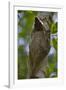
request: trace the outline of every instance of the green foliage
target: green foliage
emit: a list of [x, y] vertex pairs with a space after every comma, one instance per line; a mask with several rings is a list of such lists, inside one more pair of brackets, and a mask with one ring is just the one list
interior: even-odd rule
[[55, 50], [55, 52], [52, 58], [48, 58], [49, 64], [49, 69], [48, 67], [49, 71], [49, 78], [51, 74], [54, 73], [55, 73], [55, 75], [51, 77], [57, 77], [58, 76], [57, 73], [57, 56], [58, 44], [58, 37], [54, 35], [58, 34], [57, 33], [57, 29], [58, 29], [57, 27], [57, 23], [52, 23], [51, 26], [51, 34], [55, 36], [56, 37], [51, 40], [51, 43], [52, 41], [51, 46], [53, 46]]
[[52, 40], [54, 48], [57, 50], [57, 46], [58, 48], [57, 44], [58, 40], [57, 38]]
[[54, 33], [52, 34], [57, 33], [57, 27], [58, 29], [57, 25], [57, 21], [55, 24], [54, 21], [51, 25], [51, 33]]
[[28, 56], [26, 51], [25, 50], [26, 46], [30, 41], [30, 35], [32, 31], [33, 26], [35, 17], [37, 14], [36, 10], [35, 12], [29, 11], [23, 11], [19, 10], [18, 13], [18, 15], [20, 15], [18, 22], [18, 27], [20, 28], [20, 32], [18, 32], [18, 39], [22, 38], [22, 40], [23, 38], [26, 43], [23, 45], [18, 45], [18, 79], [25, 79], [27, 76], [28, 69], [27, 68], [27, 64], [29, 56]]
[[[54, 38], [51, 39], [51, 46], [53, 46], [55, 50], [55, 52], [53, 56], [50, 57], [48, 57], [48, 62], [49, 62], [49, 68], [47, 68], [46, 72], [47, 73], [46, 76], [48, 79], [49, 77], [57, 77], [58, 75], [57, 75], [57, 69], [59, 69], [57, 68], [57, 50], [58, 50], [58, 37], [57, 37], [57, 32], [58, 32], [58, 23], [57, 22], [55, 23], [55, 22], [53, 22], [50, 24], [51, 35], [55, 36]], [[53, 76], [51, 76], [51, 74], [55, 73]], [[56, 36], [55, 35], [56, 35]]]
[[25, 52], [24, 51], [24, 46], [19, 46], [18, 49], [18, 79], [25, 79], [27, 74], [27, 70], [28, 72], [27, 67], [27, 60], [28, 58]]

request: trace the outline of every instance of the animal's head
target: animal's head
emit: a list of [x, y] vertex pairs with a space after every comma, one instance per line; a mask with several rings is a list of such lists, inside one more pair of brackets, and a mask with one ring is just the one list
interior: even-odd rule
[[48, 38], [50, 38], [50, 28], [48, 23], [45, 17], [42, 21], [39, 17], [35, 17], [35, 19], [34, 29], [35, 33], [37, 31], [43, 31], [45, 36]]

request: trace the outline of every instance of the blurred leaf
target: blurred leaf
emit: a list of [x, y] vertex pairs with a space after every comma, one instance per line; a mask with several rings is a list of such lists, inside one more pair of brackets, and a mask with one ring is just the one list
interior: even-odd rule
[[52, 34], [57, 33], [57, 28], [58, 30], [57, 23], [52, 23], [51, 26], [51, 33], [54, 33]]
[[57, 38], [56, 38], [52, 40], [54, 48], [57, 50], [58, 47], [57, 42]]

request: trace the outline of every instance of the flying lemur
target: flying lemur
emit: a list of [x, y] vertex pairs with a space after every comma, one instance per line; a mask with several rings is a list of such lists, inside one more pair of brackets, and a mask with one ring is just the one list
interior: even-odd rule
[[49, 52], [50, 48], [50, 29], [45, 18], [43, 19], [45, 20], [41, 20], [41, 18], [37, 17], [35, 17], [35, 19], [34, 30], [32, 31], [31, 38], [31, 42], [29, 48], [29, 57], [30, 61], [29, 59], [30, 65], [30, 78], [36, 78], [36, 75], [39, 71], [42, 66], [43, 64], [43, 66], [47, 66], [47, 61], [48, 63], [47, 59], [45, 59]]

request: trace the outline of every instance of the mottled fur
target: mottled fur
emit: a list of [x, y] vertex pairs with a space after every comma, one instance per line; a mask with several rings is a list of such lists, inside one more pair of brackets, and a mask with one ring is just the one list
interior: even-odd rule
[[31, 68], [30, 74], [30, 78], [36, 78], [36, 75], [37, 73], [40, 69], [42, 63], [44, 62], [44, 66], [46, 66], [46, 62], [45, 64], [46, 61], [44, 61], [46, 57], [47, 56], [50, 49], [50, 29], [46, 30], [48, 28], [44, 28], [47, 26], [45, 25], [44, 27], [44, 21], [42, 24], [42, 22], [37, 16], [35, 19], [35, 23], [33, 33], [32, 31], [31, 41], [29, 49], [29, 56], [30, 62], [29, 60], [30, 64], [30, 70]]

